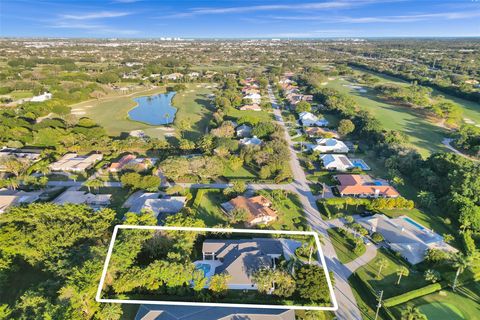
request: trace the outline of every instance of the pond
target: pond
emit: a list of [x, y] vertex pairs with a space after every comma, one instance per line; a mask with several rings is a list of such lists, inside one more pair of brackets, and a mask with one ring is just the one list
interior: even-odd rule
[[138, 105], [129, 111], [128, 115], [130, 119], [152, 125], [163, 125], [173, 123], [177, 109], [170, 104], [176, 92], [167, 92], [167, 93], [149, 96], [138, 97], [133, 99]]

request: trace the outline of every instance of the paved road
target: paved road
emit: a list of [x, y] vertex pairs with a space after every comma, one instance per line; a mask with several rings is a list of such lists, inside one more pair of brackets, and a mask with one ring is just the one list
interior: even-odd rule
[[444, 144], [448, 149], [457, 154], [463, 157], [475, 162], [479, 162], [479, 160], [472, 157], [463, 153], [456, 149], [451, 145], [451, 142], [454, 140], [450, 138], [445, 138], [442, 140], [442, 144]]
[[334, 290], [339, 306], [336, 316], [340, 319], [351, 320], [362, 319], [361, 313], [347, 279], [350, 274], [349, 270], [339, 261], [327, 231], [329, 224], [322, 220], [316, 204], [316, 200], [309, 187], [307, 178], [303, 169], [300, 164], [297, 154], [293, 148], [294, 144], [289, 135], [276, 100], [270, 88], [269, 89], [269, 95], [274, 111], [275, 119], [285, 129], [285, 138], [289, 146], [290, 152], [290, 166], [293, 174], [294, 180], [292, 184], [295, 193], [297, 193], [303, 206], [307, 219], [312, 229], [322, 234], [324, 239], [322, 249], [326, 259], [328, 269], [334, 273], [335, 282], [335, 286]]

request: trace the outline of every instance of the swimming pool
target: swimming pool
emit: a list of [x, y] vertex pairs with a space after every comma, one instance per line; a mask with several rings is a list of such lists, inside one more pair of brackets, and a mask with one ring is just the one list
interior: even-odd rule
[[209, 264], [205, 264], [201, 263], [196, 265], [196, 269], [201, 270], [204, 272], [204, 276], [206, 277], [211, 269], [211, 266]]
[[424, 227], [413, 220], [407, 217], [404, 217], [403, 220], [418, 228], [418, 229], [423, 231], [424, 230], [426, 229]]
[[370, 170], [370, 167], [361, 159], [352, 159], [351, 161], [354, 166], [363, 170], [366, 171]]

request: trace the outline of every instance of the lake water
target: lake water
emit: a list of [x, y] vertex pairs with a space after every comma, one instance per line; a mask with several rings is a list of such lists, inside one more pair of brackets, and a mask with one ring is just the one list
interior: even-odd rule
[[152, 125], [165, 125], [173, 122], [174, 120], [177, 109], [171, 104], [175, 92], [167, 92], [169, 93], [140, 97], [132, 99], [139, 104], [129, 111], [128, 115], [131, 120], [139, 121], [145, 123]]

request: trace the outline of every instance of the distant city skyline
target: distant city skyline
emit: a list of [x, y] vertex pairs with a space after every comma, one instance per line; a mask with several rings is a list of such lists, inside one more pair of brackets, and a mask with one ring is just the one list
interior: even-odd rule
[[183, 38], [336, 38], [403, 37], [480, 37], [480, 1], [474, 0], [447, 1], [417, 0], [366, 0], [286, 1], [282, 0], [270, 1], [160, 1], [140, 0], [82, 1], [2, 0], [0, 4], [0, 36], [5, 37], [140, 38], [178, 37]]

